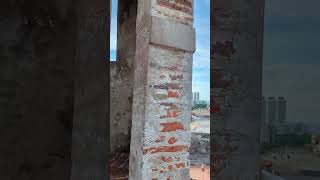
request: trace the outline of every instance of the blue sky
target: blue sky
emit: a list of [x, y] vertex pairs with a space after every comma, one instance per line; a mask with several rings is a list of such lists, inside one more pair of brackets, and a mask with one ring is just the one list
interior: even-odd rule
[[[204, 100], [209, 101], [210, 99], [210, 0], [194, 0], [195, 4], [194, 13], [195, 16], [194, 21], [194, 26], [196, 30], [196, 47], [197, 49], [193, 57], [193, 88], [192, 86], [194, 92], [200, 92], [200, 100]], [[110, 56], [112, 62], [116, 59], [116, 18], [117, 20], [116, 14], [116, 10], [117, 4], [116, 0], [112, 0], [112, 19], [111, 26], [110, 49]]]

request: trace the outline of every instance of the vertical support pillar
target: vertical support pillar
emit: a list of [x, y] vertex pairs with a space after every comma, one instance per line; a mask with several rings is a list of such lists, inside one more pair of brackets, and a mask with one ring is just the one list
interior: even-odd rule
[[211, 131], [212, 135], [211, 139], [212, 149], [211, 148], [212, 158], [211, 165], [213, 166], [211, 176], [217, 180], [236, 180], [241, 179], [252, 180], [256, 180], [259, 173], [260, 147], [260, 107], [262, 80], [262, 48], [263, 26], [264, 0], [249, 1], [247, 0], [214, 0], [212, 9], [213, 17], [211, 42], [212, 50], [211, 63], [212, 67], [211, 82], [211, 101], [212, 109], [211, 118], [212, 122]]
[[130, 153], [130, 160], [129, 179], [136, 180], [167, 179], [177, 179], [175, 180], [189, 179], [189, 149], [191, 137], [190, 129], [192, 94], [192, 56], [195, 49], [195, 31], [193, 27], [193, 0], [176, 1], [158, 0], [138, 0], [138, 13], [136, 30], [137, 34], [136, 45], [136, 56], [134, 64], [133, 110]]
[[122, 0], [118, 2], [118, 14], [117, 37], [117, 55], [116, 62], [111, 62], [111, 70], [110, 74], [111, 78], [110, 86], [111, 92], [111, 98], [110, 105], [111, 109], [110, 114], [110, 127], [111, 134], [110, 138], [111, 144], [111, 152], [122, 152], [129, 153], [130, 138], [131, 134], [132, 110], [133, 77], [133, 64], [135, 55], [136, 35], [135, 27], [136, 23], [137, 11], [137, 0]]
[[97, 180], [110, 179], [107, 176], [109, 168], [107, 159], [108, 155], [109, 143], [108, 133], [109, 129], [108, 125], [109, 95], [107, 84], [109, 81], [108, 39], [109, 31], [109, 2], [102, 0], [94, 0], [90, 1], [82, 0], [77, 0], [77, 49], [75, 61], [74, 108], [74, 113], [72, 139], [72, 163], [71, 180]]

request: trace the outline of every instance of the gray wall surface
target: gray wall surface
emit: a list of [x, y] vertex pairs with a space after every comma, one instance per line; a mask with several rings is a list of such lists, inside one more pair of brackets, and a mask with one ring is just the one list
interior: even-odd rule
[[[77, 47], [76, 39], [80, 39], [76, 23], [78, 18], [76, 1], [70, 0], [49, 0], [45, 1], [35, 0], [27, 1], [0, 1], [0, 131], [0, 180], [23, 180], [27, 179], [40, 180], [70, 180], [72, 160], [77, 160], [71, 158], [71, 148], [73, 129], [73, 118], [80, 114], [74, 113], [75, 108], [79, 112], [79, 107], [75, 105], [76, 98], [74, 85], [75, 81], [75, 63]], [[99, 124], [99, 130], [96, 126], [88, 127], [91, 131], [94, 127], [106, 139], [106, 126], [108, 120], [105, 114], [108, 110], [106, 98], [98, 103], [91, 96], [92, 104], [98, 104], [100, 113], [99, 120], [104, 123]], [[107, 80], [106, 65], [102, 69], [97, 68], [97, 64], [90, 66], [91, 70], [95, 69], [100, 77], [99, 87], [104, 90], [104, 97], [108, 93], [105, 87]], [[104, 52], [94, 58], [101, 59], [101, 64], [105, 65], [107, 43], [97, 44]], [[105, 23], [103, 34], [95, 34], [96, 38], [107, 42], [108, 28]], [[88, 39], [87, 44], [81, 47], [86, 60], [85, 50], [95, 52], [87, 45], [91, 42], [96, 43], [93, 39]], [[91, 75], [88, 69], [82, 68], [89, 81], [96, 77]], [[107, 155], [106, 147], [102, 147], [103, 155], [99, 153], [99, 159], [104, 160]], [[104, 174], [106, 165], [104, 162], [99, 164]], [[91, 84], [83, 84], [84, 89]], [[88, 117], [89, 113], [80, 115]], [[79, 72], [81, 65], [77, 66]], [[88, 27], [94, 27], [88, 23]], [[78, 153], [86, 153], [84, 150]], [[104, 5], [100, 2], [99, 6]], [[78, 75], [77, 80], [81, 79]]]
[[211, 91], [211, 104], [212, 108], [211, 119], [212, 123], [210, 132], [212, 133], [211, 141], [211, 164], [214, 168], [211, 174], [215, 180], [236, 180], [241, 179], [252, 180], [256, 180], [259, 171], [260, 149], [260, 122], [262, 75], [262, 46], [263, 28], [264, 0], [251, 1], [245, 0], [218, 0], [213, 2], [211, 10], [212, 14], [211, 33]]
[[0, 137], [1, 144], [0, 151], [0, 180], [45, 179], [49, 180], [60, 179], [69, 179], [71, 163], [70, 150], [73, 110], [73, 78], [74, 40], [73, 11], [71, 1], [34, 1], [0, 1], [0, 31], [1, 35], [0, 42]]

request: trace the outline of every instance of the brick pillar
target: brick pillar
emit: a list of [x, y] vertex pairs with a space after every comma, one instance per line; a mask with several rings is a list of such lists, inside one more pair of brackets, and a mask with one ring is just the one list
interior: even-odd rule
[[212, 2], [213, 7], [211, 11], [213, 13], [211, 30], [212, 34], [211, 45], [212, 49], [211, 64], [212, 68], [211, 81], [211, 104], [212, 108], [211, 119], [212, 123], [211, 130], [212, 135], [211, 142], [212, 146], [211, 151], [212, 155], [211, 164], [213, 166], [211, 176], [217, 180], [236, 180], [241, 179], [252, 180], [256, 180], [259, 169], [260, 151], [259, 153], [260, 121], [260, 106], [262, 79], [262, 48], [263, 26], [263, 16], [264, 0], [249, 1], [247, 0], [217, 0]]
[[188, 163], [189, 154], [188, 150], [190, 145], [191, 136], [190, 131], [192, 92], [192, 55], [195, 50], [195, 31], [193, 27], [193, 0], [176, 1], [158, 0], [139, 0], [136, 30], [137, 34], [136, 45], [136, 56], [134, 64], [133, 110], [130, 155], [130, 170], [129, 179], [136, 180], [166, 179], [179, 180], [190, 179]]

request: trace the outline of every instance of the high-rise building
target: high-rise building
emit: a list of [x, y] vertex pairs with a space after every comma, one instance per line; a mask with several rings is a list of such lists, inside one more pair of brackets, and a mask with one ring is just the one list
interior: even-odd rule
[[196, 92], [196, 103], [198, 104], [200, 100], [199, 98], [200, 94], [199, 92]]
[[265, 97], [262, 97], [261, 102], [261, 132], [260, 130], [261, 134], [261, 143], [269, 143], [269, 129], [267, 119], [266, 115], [267, 116], [266, 110], [267, 110]]
[[193, 105], [194, 105], [198, 104], [196, 102], [196, 95], [197, 97], [196, 92], [193, 92]]
[[199, 101], [199, 94], [201, 93], [197, 92], [193, 92], [193, 105], [199, 104], [200, 99]]
[[276, 115], [276, 99], [273, 97], [269, 97], [268, 100], [268, 118], [270, 125], [275, 125], [277, 116]]
[[283, 97], [274, 98], [276, 97], [270, 97], [266, 100], [263, 96], [262, 98], [261, 107], [261, 142], [265, 142], [266, 143], [270, 142], [272, 143], [276, 143], [276, 136], [279, 132], [277, 131], [282, 130], [278, 128], [281, 127], [281, 124], [285, 123], [286, 117], [286, 99]]
[[286, 112], [287, 108], [286, 106], [287, 102], [286, 104], [286, 99], [283, 97], [279, 97], [278, 100], [278, 120], [279, 124], [281, 124], [285, 122], [286, 120]]
[[265, 97], [262, 97], [261, 104], [261, 121], [264, 123], [268, 122], [267, 121], [267, 114], [266, 110], [267, 110]]

